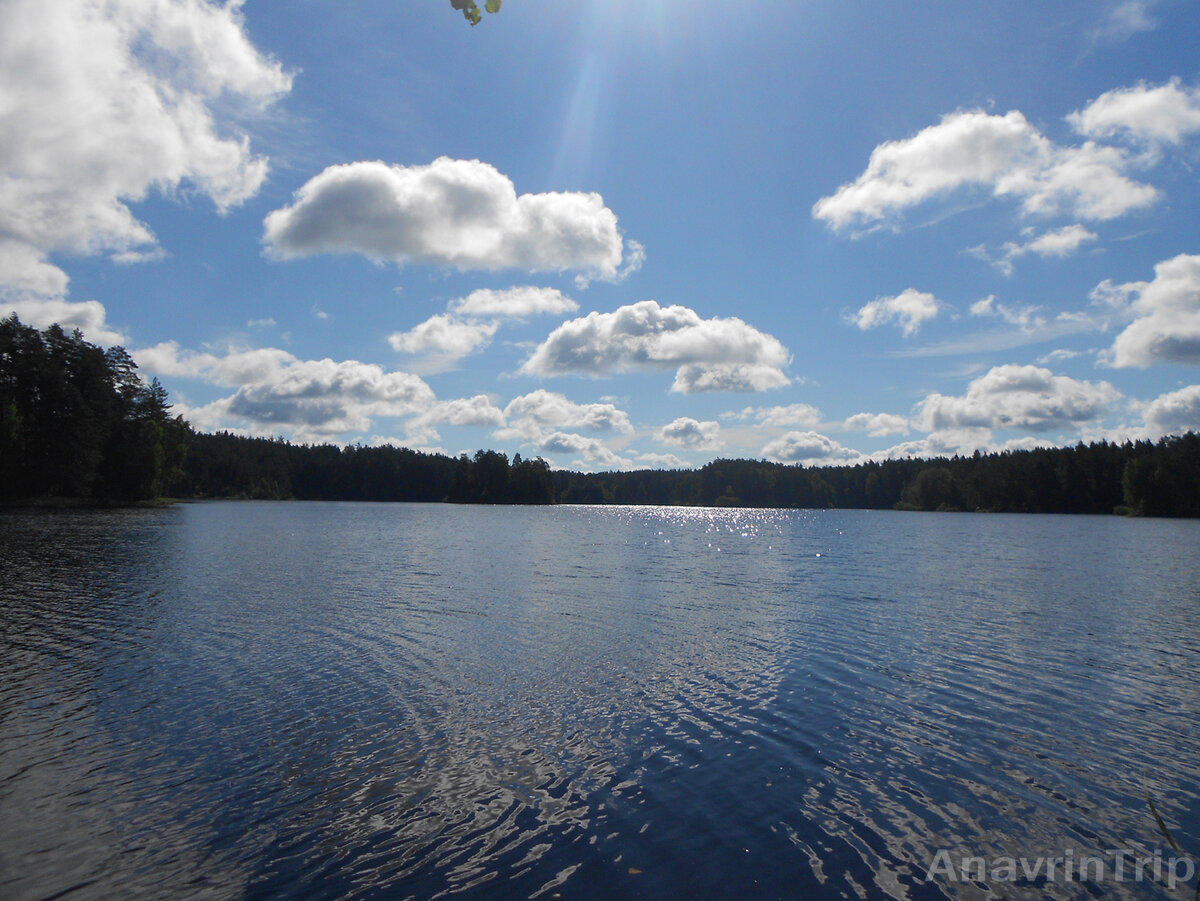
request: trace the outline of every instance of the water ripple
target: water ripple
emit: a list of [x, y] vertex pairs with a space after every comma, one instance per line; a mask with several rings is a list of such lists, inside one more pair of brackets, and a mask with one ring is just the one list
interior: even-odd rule
[[142, 512], [0, 513], [0, 833], [0, 895], [11, 899], [139, 897], [834, 897], [1173, 897], [1150, 883], [925, 881], [939, 849], [964, 856], [1031, 858], [1163, 845], [1144, 798], [1149, 790], [1185, 847], [1200, 851], [1200, 668], [1198, 524], [1105, 519], [615, 507], [522, 509], [230, 502]]

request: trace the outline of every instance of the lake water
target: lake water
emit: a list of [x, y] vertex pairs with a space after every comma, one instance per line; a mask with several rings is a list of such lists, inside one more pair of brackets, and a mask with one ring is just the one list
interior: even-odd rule
[[[1193, 888], [1134, 881], [1131, 856], [1117, 880], [1115, 849], [1161, 851], [1163, 883], [1171, 850], [1145, 801], [1148, 790], [1184, 853], [1200, 854], [1200, 522], [1081, 517], [646, 508], [532, 508], [217, 502], [146, 511], [0, 513], [0, 898], [146, 898], [848, 898], [1192, 897]], [[1091, 854], [1107, 867], [1083, 882], [1046, 870], [1045, 857], [1077, 861]], [[986, 879], [962, 879], [959, 861], [983, 857]]]

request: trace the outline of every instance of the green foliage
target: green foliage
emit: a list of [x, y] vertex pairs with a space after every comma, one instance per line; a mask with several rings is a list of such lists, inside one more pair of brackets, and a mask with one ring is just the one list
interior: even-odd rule
[[[462, 12], [466, 20], [473, 26], [478, 24], [482, 18], [480, 8], [474, 0], [450, 0], [451, 7]], [[488, 13], [498, 13], [502, 5], [501, 0], [487, 0], [484, 7]]]
[[365, 447], [358, 444], [343, 448], [327, 445], [294, 445], [278, 439], [249, 438], [224, 432], [193, 435], [179, 477], [169, 492], [174, 496], [201, 498], [296, 499], [310, 500], [451, 502], [501, 504], [547, 504], [555, 502], [549, 465], [542, 459], [522, 461], [519, 455], [510, 464], [505, 455], [492, 451], [479, 451], [473, 460], [465, 455], [455, 459], [392, 446]]
[[950, 470], [943, 466], [936, 466], [921, 471], [903, 490], [900, 503], [906, 504], [906, 508], [922, 510], [962, 510], [964, 503], [962, 489]]
[[[694, 471], [648, 470], [604, 473], [552, 472], [545, 461], [483, 450], [455, 458], [392, 447], [295, 446], [280, 440], [255, 439], [220, 433], [191, 435], [183, 465], [164, 460], [163, 470], [183, 473], [178, 479], [163, 479], [170, 495], [196, 497], [241, 497], [508, 504], [641, 504], [810, 508], [842, 508], [1080, 513], [1109, 514], [1121, 505], [1140, 515], [1200, 516], [1200, 437], [1165, 438], [1157, 444], [1096, 444], [928, 460], [905, 459], [812, 469], [763, 461], [718, 459]], [[0, 406], [0, 437], [7, 422]]]
[[179, 465], [190, 430], [181, 419], [171, 420], [166, 390], [154, 380], [147, 386], [136, 373], [136, 365], [123, 348], [102, 349], [85, 341], [77, 329], [69, 335], [57, 324], [40, 331], [22, 324], [15, 315], [0, 321], [0, 498], [69, 497], [123, 502], [150, 499], [161, 493], [163, 478]]
[[1119, 445], [1108, 442], [927, 460], [907, 459], [817, 468], [748, 460], [718, 459], [697, 470], [598, 473], [552, 472], [546, 461], [483, 450], [456, 458], [393, 447], [305, 445], [228, 434], [195, 434], [181, 417], [171, 417], [167, 391], [155, 380], [143, 382], [131, 357], [120, 347], [103, 350], [55, 325], [38, 332], [12, 316], [0, 321], [0, 501], [60, 496], [126, 502], [160, 496], [527, 504], [640, 504], [1080, 513], [1200, 517], [1200, 436], [1194, 434]]
[[1200, 435], [1162, 438], [1158, 443], [1092, 444], [926, 460], [906, 459], [810, 469], [764, 461], [716, 460], [695, 471], [643, 471], [594, 474], [555, 472], [554, 479], [559, 503], [614, 503], [725, 506], [735, 502], [747, 507], [788, 507], [1108, 514], [1119, 511], [1128, 514], [1164, 516], [1200, 516]]
[[1200, 516], [1200, 436], [1189, 433], [1183, 436], [1163, 439], [1156, 445], [1140, 441], [1133, 447], [1122, 471], [1123, 505], [1129, 514], [1143, 516]]

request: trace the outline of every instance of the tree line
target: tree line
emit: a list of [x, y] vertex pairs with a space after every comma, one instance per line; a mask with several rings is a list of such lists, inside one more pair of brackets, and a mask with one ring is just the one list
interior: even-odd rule
[[464, 454], [456, 458], [387, 445], [371, 446], [296, 445], [284, 440], [246, 437], [224, 432], [212, 434], [192, 432], [180, 477], [173, 487], [172, 496], [183, 498], [218, 498], [440, 502], [496, 504], [549, 504], [555, 501], [551, 469], [544, 459], [522, 459], [519, 453], [510, 461], [504, 453], [480, 450], [471, 458]]
[[1200, 436], [1190, 433], [1158, 440], [1118, 443], [1104, 441], [1070, 447], [1007, 451], [930, 459], [907, 458], [846, 465], [805, 468], [766, 461], [719, 459], [696, 470], [593, 473], [554, 472], [556, 496], [559, 503], [636, 504], [773, 507], [886, 509], [952, 511], [1200, 516]]
[[166, 390], [155, 380], [147, 383], [138, 376], [135, 363], [123, 348], [103, 349], [84, 341], [78, 329], [69, 334], [56, 324], [40, 331], [21, 324], [15, 315], [0, 321], [0, 498], [9, 500], [34, 497], [102, 499], [119, 503], [161, 496], [179, 477], [192, 430], [180, 417], [171, 417]]
[[15, 502], [51, 498], [75, 498], [96, 502], [129, 503], [162, 497], [454, 502], [496, 504], [617, 504], [990, 511], [1040, 513], [1121, 513], [1156, 516], [1200, 516], [1200, 437], [1192, 433], [1150, 441], [1092, 444], [928, 459], [911, 458], [808, 468], [759, 460], [719, 459], [697, 469], [591, 473], [552, 471], [546, 461], [486, 450], [456, 457], [391, 446], [300, 445], [281, 440], [196, 432], [181, 416], [171, 416], [168, 394], [155, 379], [145, 383], [125, 349], [97, 347], [55, 325], [38, 332], [12, 316], [0, 321], [0, 500]]

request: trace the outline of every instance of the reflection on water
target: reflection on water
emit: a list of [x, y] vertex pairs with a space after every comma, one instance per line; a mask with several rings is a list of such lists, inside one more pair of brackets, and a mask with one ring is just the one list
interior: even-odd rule
[[151, 511], [0, 514], [0, 897], [214, 897], [863, 897], [1179, 897], [1148, 884], [925, 882], [934, 855], [1029, 858], [1163, 845], [1144, 799], [1149, 789], [1183, 845], [1200, 853], [1200, 560], [1200, 523], [1087, 518], [642, 508], [473, 508], [413, 505], [214, 503]]

